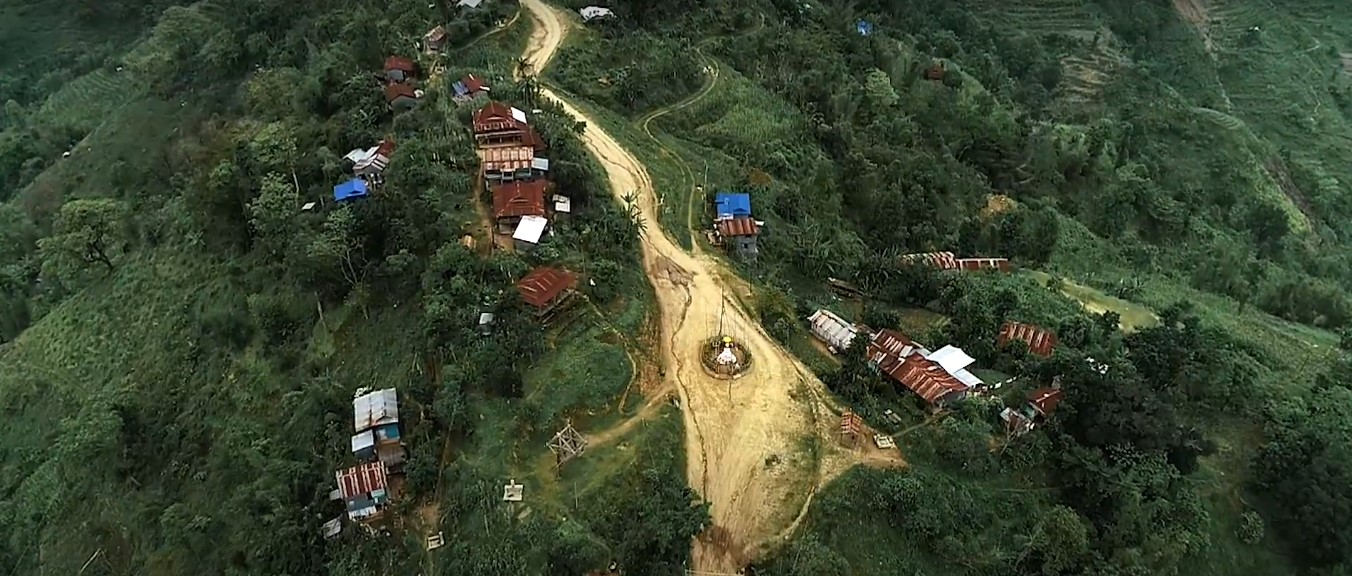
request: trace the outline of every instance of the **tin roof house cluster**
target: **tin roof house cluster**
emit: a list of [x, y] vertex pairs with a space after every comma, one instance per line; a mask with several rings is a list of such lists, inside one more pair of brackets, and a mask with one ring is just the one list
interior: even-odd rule
[[932, 405], [938, 407], [967, 398], [974, 389], [985, 383], [968, 369], [976, 362], [960, 348], [949, 345], [933, 351], [894, 330], [884, 329], [872, 334], [867, 351], [869, 362], [882, 372]]
[[369, 392], [359, 391], [353, 401], [355, 433], [351, 437], [351, 451], [361, 463], [334, 473], [338, 484], [337, 497], [344, 503], [349, 519], [369, 526], [379, 521], [393, 497], [389, 477], [393, 474], [398, 474], [407, 455], [401, 440], [397, 392], [392, 388]]
[[490, 102], [474, 113], [472, 123], [481, 163], [481, 175], [492, 196], [493, 215], [499, 234], [511, 234], [513, 248], [519, 251], [529, 251], [539, 245], [549, 229], [550, 218], [572, 211], [570, 198], [553, 193], [553, 184], [548, 178], [549, 160], [541, 155], [547, 145], [531, 125], [525, 112], [500, 102]]

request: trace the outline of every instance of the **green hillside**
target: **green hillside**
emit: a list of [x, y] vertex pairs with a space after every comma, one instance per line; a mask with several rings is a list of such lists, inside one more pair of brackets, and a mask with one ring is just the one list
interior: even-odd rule
[[[1334, 574], [1352, 561], [1352, 549], [1334, 511], [1352, 501], [1344, 485], [1352, 464], [1341, 452], [1342, 410], [1352, 268], [1348, 267], [1346, 124], [1344, 46], [1352, 10], [1334, 2], [1120, 2], [1081, 0], [753, 3], [690, 0], [658, 4], [617, 3], [617, 18], [577, 34], [550, 79], [632, 121], [623, 127], [665, 198], [679, 197], [699, 182], [706, 191], [749, 191], [761, 230], [757, 261], [735, 264], [759, 285], [761, 321], [876, 427], [907, 431], [897, 440], [910, 471], [855, 470], [823, 489], [794, 539], [755, 565], [757, 574]], [[1067, 396], [1060, 414], [1028, 436], [1007, 444], [993, 403], [971, 402], [930, 426], [915, 401], [846, 356], [842, 363], [817, 362], [799, 318], [823, 306], [875, 327], [901, 327], [924, 341], [959, 345], [995, 374], [1021, 377], [1001, 398], [1012, 406], [1057, 375]], [[705, 86], [684, 98], [663, 95], [670, 82], [655, 82], [646, 97], [655, 103], [635, 109], [597, 79], [640, 62], [665, 70], [692, 60], [704, 68]], [[936, 250], [1008, 258], [1024, 272], [1008, 277], [923, 272], [899, 264], [898, 255]], [[1056, 354], [1047, 360], [993, 347], [997, 328], [1010, 319], [1050, 327], [1062, 337]], [[861, 302], [842, 301], [824, 289], [827, 277], [848, 279], [870, 295]], [[692, 205], [696, 243], [712, 218], [696, 192]], [[1086, 355], [1112, 366], [1107, 375], [1073, 375]], [[665, 211], [663, 225], [679, 237], [688, 216], [681, 208]], [[674, 41], [691, 47], [698, 58], [674, 56], [661, 46]], [[948, 320], [916, 325], [917, 307]], [[1012, 199], [1002, 211], [985, 210], [993, 194]], [[894, 428], [881, 417], [886, 409], [908, 419]], [[1212, 15], [1200, 27], [1189, 5]], [[855, 32], [859, 19], [873, 24], [868, 36]]]
[[[638, 265], [636, 223], [613, 202], [597, 164], [583, 152], [572, 122], [510, 74], [531, 30], [511, 1], [476, 10], [421, 2], [208, 0], [196, 3], [12, 2], [0, 7], [0, 184], [0, 401], [8, 416], [0, 428], [0, 572], [11, 574], [578, 574], [619, 561], [645, 574], [674, 573], [706, 514], [684, 483], [684, 459], [667, 448], [682, 441], [681, 418], [654, 406], [647, 421], [558, 472], [545, 442], [568, 422], [587, 435], [603, 432], [645, 404], [632, 378], [648, 356], [638, 345], [652, 303]], [[573, 212], [535, 253], [488, 249], [469, 115], [487, 99], [457, 105], [450, 84], [469, 72], [488, 81], [496, 98], [532, 111], [532, 124], [549, 147], [558, 192], [571, 196]], [[336, 470], [351, 466], [352, 398], [358, 389], [388, 387], [399, 391], [402, 438], [409, 451], [386, 529], [371, 536], [349, 521], [336, 539], [323, 539], [320, 526], [345, 510], [329, 498]], [[523, 303], [513, 284], [540, 264], [567, 268], [582, 277], [577, 299], [545, 328]], [[337, 206], [331, 187], [351, 176], [342, 156], [383, 138], [398, 143], [383, 185], [369, 201]], [[422, 100], [412, 112], [390, 113], [376, 78], [389, 54], [417, 59]], [[421, 54], [422, 34], [440, 23], [450, 39], [442, 54]], [[526, 501], [512, 508], [502, 501], [502, 487], [513, 480], [526, 486]], [[478, 334], [479, 312], [495, 313], [490, 335]], [[428, 552], [425, 537], [441, 532], [447, 545]]]
[[[533, 23], [513, 0], [487, 0], [478, 8], [410, 0], [0, 1], [0, 408], [0, 574], [596, 575], [615, 562], [625, 575], [687, 574], [693, 537], [710, 535], [709, 508], [686, 482], [683, 415], [666, 404], [659, 335], [666, 333], [638, 248], [656, 226], [722, 260], [708, 240], [713, 192], [748, 191], [759, 228], [757, 259], [725, 258], [751, 288], [735, 296], [850, 409], [897, 442], [905, 468], [851, 467], [816, 489], [801, 521], [749, 562], [746, 573], [772, 576], [1345, 574], [1352, 570], [1352, 387], [1352, 43], [1352, 5], [1332, 0], [749, 0], [611, 0], [615, 18], [576, 26], [547, 71], [522, 67]], [[454, 100], [453, 84], [467, 73], [487, 81], [493, 98], [524, 110], [547, 148], [555, 191], [571, 197], [572, 210], [534, 251], [496, 248], [470, 118], [489, 99]], [[1007, 385], [935, 413], [868, 364], [858, 347], [828, 357], [802, 321], [817, 308], [970, 353], [985, 380]], [[352, 395], [362, 388], [397, 388], [407, 453], [384, 529], [368, 534], [351, 522], [332, 540], [320, 528], [345, 510], [330, 498], [335, 471], [352, 465]], [[606, 173], [582, 145], [587, 128], [540, 95], [543, 85], [568, 96], [645, 164], [660, 201], [657, 223], [612, 200]], [[352, 177], [343, 155], [385, 139], [398, 143], [382, 184], [369, 199], [337, 204], [332, 186]], [[541, 265], [576, 273], [578, 295], [546, 325], [522, 299], [514, 284]], [[1000, 411], [1055, 383], [1065, 400], [1030, 433], [1015, 438], [1001, 425]], [[381, 92], [382, 63], [393, 54], [417, 62], [417, 106], [394, 113]], [[902, 255], [936, 251], [1009, 259], [1013, 273], [940, 271], [905, 264]], [[1009, 321], [1041, 325], [1059, 336], [1048, 358], [995, 342]], [[567, 424], [600, 442], [560, 469], [546, 443]], [[440, 24], [448, 31], [443, 51], [423, 53], [422, 34]], [[858, 299], [830, 291], [828, 278], [858, 285]], [[522, 503], [503, 502], [509, 482], [526, 486]], [[559, 0], [570, 11], [596, 2]]]

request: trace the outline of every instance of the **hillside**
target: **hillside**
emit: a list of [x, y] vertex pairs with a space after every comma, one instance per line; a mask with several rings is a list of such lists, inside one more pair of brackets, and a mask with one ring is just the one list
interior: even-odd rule
[[[610, 14], [586, 20], [592, 0], [445, 2], [402, 0], [76, 2], [0, 1], [0, 353], [0, 573], [28, 574], [761, 575], [1336, 575], [1351, 570], [1352, 427], [1352, 202], [1350, 6], [1326, 0], [957, 0], [610, 0]], [[361, 414], [386, 388], [397, 392], [397, 413]]]
[[[12, 574], [579, 574], [618, 562], [644, 573], [670, 573], [690, 555], [686, 543], [708, 514], [683, 482], [685, 462], [665, 447], [679, 443], [683, 426], [660, 395], [645, 399], [638, 373], [650, 369], [643, 343], [652, 297], [636, 268], [639, 222], [611, 199], [597, 163], [583, 151], [576, 124], [513, 72], [535, 26], [512, 2], [495, 2], [479, 9], [411, 2], [327, 1], [286, 5], [248, 0], [210, 0], [169, 5], [84, 3], [76, 14], [36, 3], [3, 7], [6, 55], [0, 66], [5, 104], [0, 130], [0, 395], [8, 417], [0, 427], [0, 568]], [[530, 253], [485, 226], [493, 196], [481, 176], [470, 119], [490, 98], [455, 99], [454, 84], [471, 73], [493, 88], [493, 98], [524, 109], [552, 164], [552, 191], [569, 196], [571, 208]], [[336, 472], [353, 466], [353, 397], [371, 388], [397, 391], [405, 462], [390, 465], [388, 511], [370, 533], [331, 499]], [[396, 145], [369, 199], [337, 202], [333, 188], [354, 174], [343, 154], [385, 140]], [[544, 320], [519, 292], [529, 272], [544, 266], [570, 271], [577, 277], [575, 296]], [[382, 92], [389, 56], [411, 58], [418, 102], [411, 110], [390, 109]], [[598, 442], [585, 458], [558, 469], [546, 442], [567, 425]], [[449, 39], [439, 51], [422, 51], [423, 35], [440, 24]], [[522, 503], [503, 502], [502, 487], [514, 482], [526, 488]], [[320, 527], [336, 517], [343, 531], [327, 540]], [[441, 533], [444, 547], [429, 551], [426, 538]]]
[[[1350, 176], [1343, 155], [1342, 67], [1338, 24], [1352, 14], [1331, 3], [1125, 3], [1077, 1], [995, 2], [732, 3], [693, 0], [654, 6], [615, 2], [616, 17], [576, 35], [546, 78], [604, 108], [605, 125], [636, 151], [655, 181], [663, 228], [702, 251], [714, 250], [713, 194], [748, 192], [759, 228], [755, 261], [729, 253], [729, 261], [757, 287], [752, 301], [764, 326], [874, 428], [895, 431], [910, 472], [855, 471], [820, 489], [796, 538], [754, 566], [769, 574], [1278, 573], [1335, 571], [1350, 552], [1332, 518], [1305, 506], [1339, 506], [1349, 495], [1337, 485], [1348, 464], [1330, 443], [1344, 429], [1335, 416], [1348, 309], [1344, 185]], [[1019, 377], [1015, 388], [995, 394], [1009, 406], [1056, 375], [1067, 399], [1045, 430], [1008, 445], [991, 403], [971, 401], [935, 425], [919, 401], [844, 354], [827, 361], [800, 319], [823, 307], [875, 328], [898, 328], [924, 342], [960, 345], [994, 378]], [[1011, 259], [1016, 275], [930, 273], [900, 264], [898, 255], [932, 251]], [[1046, 360], [993, 346], [998, 328], [1010, 320], [1048, 327], [1064, 338]], [[627, 96], [612, 75], [639, 65], [664, 73], [638, 101]], [[868, 296], [857, 301], [827, 290], [827, 278], [846, 279]], [[1112, 368], [1104, 375], [1073, 375], [1072, 364], [1089, 356]], [[678, 92], [702, 75], [700, 89]], [[1337, 463], [1315, 473], [1322, 457]]]

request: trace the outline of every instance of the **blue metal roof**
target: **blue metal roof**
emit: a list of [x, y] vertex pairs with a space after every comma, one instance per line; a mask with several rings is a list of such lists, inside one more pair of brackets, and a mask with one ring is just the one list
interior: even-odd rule
[[751, 216], [751, 204], [749, 194], [743, 193], [717, 193], [715, 200], [717, 216], [722, 217]]
[[468, 87], [461, 81], [456, 81], [452, 86], [454, 91], [456, 95], [463, 96], [468, 95], [469, 91]]
[[363, 179], [355, 178], [334, 187], [334, 200], [340, 202], [356, 198], [366, 197], [368, 194], [368, 188], [367, 184]]
[[873, 24], [867, 21], [863, 20], [858, 20], [856, 23], [856, 30], [858, 34], [867, 36], [872, 33], [873, 29]]

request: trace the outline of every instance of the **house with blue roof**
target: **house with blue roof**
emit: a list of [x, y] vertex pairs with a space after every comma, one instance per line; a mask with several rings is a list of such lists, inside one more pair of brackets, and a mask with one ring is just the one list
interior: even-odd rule
[[751, 217], [751, 205], [749, 193], [718, 193], [715, 198], [716, 216], [716, 220], [744, 217]]
[[359, 178], [355, 178], [335, 186], [333, 192], [335, 202], [342, 202], [354, 199], [367, 197], [369, 193], [368, 185], [366, 181]]

